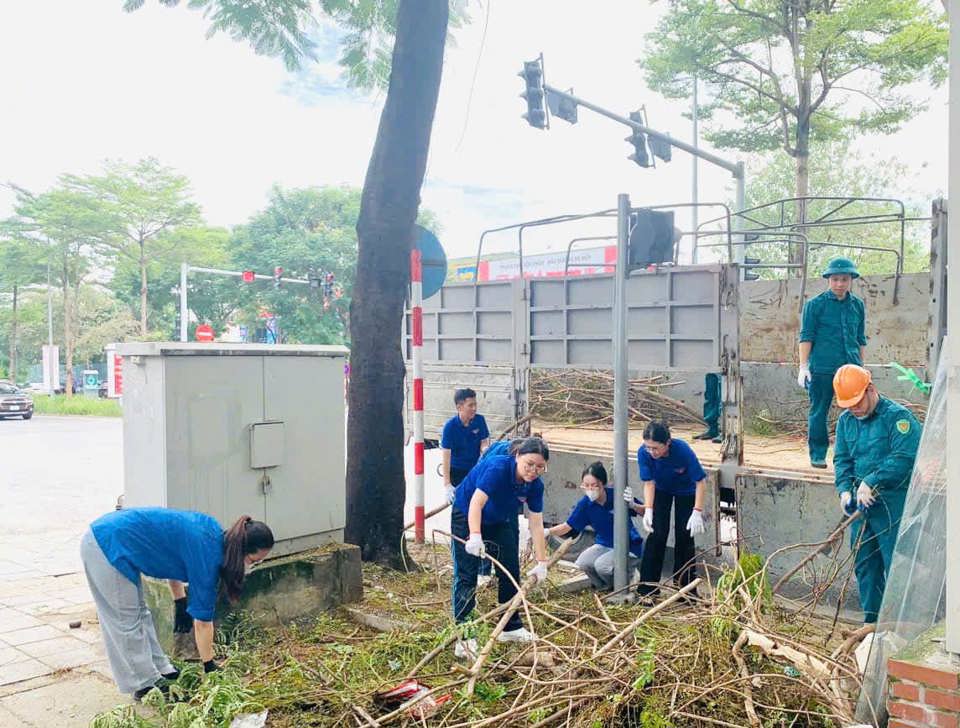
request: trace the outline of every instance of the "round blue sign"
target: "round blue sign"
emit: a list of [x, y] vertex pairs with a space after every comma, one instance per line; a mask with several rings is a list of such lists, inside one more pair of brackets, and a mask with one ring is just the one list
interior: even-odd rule
[[421, 252], [422, 266], [422, 294], [424, 299], [431, 297], [441, 289], [446, 278], [447, 272], [447, 261], [445, 253], [437, 237], [431, 232], [420, 225], [416, 225], [417, 234], [416, 247]]

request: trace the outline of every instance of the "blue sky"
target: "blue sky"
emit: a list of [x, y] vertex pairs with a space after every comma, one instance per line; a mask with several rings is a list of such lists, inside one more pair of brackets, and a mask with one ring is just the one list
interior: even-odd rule
[[[288, 74], [278, 60], [258, 57], [247, 46], [220, 35], [207, 40], [202, 15], [184, 8], [168, 9], [151, 0], [138, 13], [123, 14], [120, 0], [35, 0], [0, 5], [0, 97], [5, 101], [0, 121], [0, 179], [41, 191], [64, 172], [94, 172], [103, 160], [154, 156], [188, 176], [209, 222], [225, 225], [239, 224], [265, 205], [270, 186], [362, 185], [384, 97], [348, 89], [340, 81], [336, 30], [320, 29], [320, 62], [297, 74]], [[436, 212], [444, 229], [440, 237], [451, 256], [473, 255], [481, 230], [525, 219], [614, 207], [618, 192], [629, 192], [635, 204], [660, 204], [690, 199], [691, 160], [681, 152], [655, 170], [642, 170], [629, 161], [624, 129], [584, 111], [575, 127], [558, 120], [548, 133], [532, 129], [523, 121], [522, 80], [515, 75], [522, 62], [544, 52], [549, 82], [624, 113], [645, 103], [653, 126], [689, 140], [690, 123], [681, 117], [686, 108], [648, 92], [634, 60], [642, 54], [642, 39], [666, 4], [621, 0], [491, 0], [482, 5], [470, 3], [472, 23], [456, 31], [456, 44], [448, 48], [422, 203]], [[904, 194], [924, 198], [946, 190], [946, 91], [934, 92], [931, 107], [897, 135], [859, 141], [864, 151], [903, 158], [919, 176]], [[732, 196], [729, 174], [700, 164], [701, 200], [726, 200]], [[533, 250], [562, 247], [574, 235], [606, 233], [587, 224], [582, 228], [531, 234], [529, 245]], [[515, 238], [503, 235], [490, 242], [491, 253], [512, 248]], [[0, 215], [9, 214], [13, 195], [0, 189]]]

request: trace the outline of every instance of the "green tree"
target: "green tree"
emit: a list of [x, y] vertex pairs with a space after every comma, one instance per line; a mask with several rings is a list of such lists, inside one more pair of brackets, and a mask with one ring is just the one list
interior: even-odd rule
[[132, 165], [118, 162], [108, 163], [102, 175], [77, 176], [67, 175], [64, 180], [71, 189], [98, 199], [105, 211], [112, 216], [117, 235], [105, 241], [110, 253], [118, 257], [135, 263], [139, 277], [139, 301], [140, 335], [145, 338], [148, 334], [148, 273], [151, 260], [164, 254], [163, 243], [172, 239], [164, 234], [178, 227], [196, 225], [200, 220], [200, 208], [191, 198], [188, 179], [161, 165], [155, 158], [146, 158]]
[[45, 280], [46, 268], [43, 249], [34, 241], [22, 236], [5, 234], [4, 230], [0, 227], [0, 297], [9, 297], [10, 305], [10, 314], [7, 320], [7, 370], [10, 379], [15, 382], [19, 381], [19, 315], [24, 289], [29, 286]]
[[[812, 227], [804, 230], [811, 244], [808, 260], [808, 276], [817, 277], [830, 258], [842, 255], [854, 259], [863, 275], [895, 272], [900, 245], [900, 221], [889, 215], [901, 212], [898, 203], [883, 201], [856, 201], [848, 204], [838, 200], [812, 200], [807, 203], [806, 215], [808, 220], [837, 220], [880, 215], [875, 223]], [[832, 197], [899, 199], [910, 174], [906, 165], [894, 158], [869, 157], [851, 150], [844, 141], [816, 147], [810, 159], [809, 173], [811, 184], [819, 196]], [[757, 155], [749, 167], [758, 171], [752, 175], [746, 191], [747, 209], [791, 198], [794, 175], [792, 160], [784, 155]], [[916, 272], [929, 269], [929, 223], [912, 222], [905, 224], [903, 272]], [[748, 246], [746, 255], [759, 257], [766, 263], [785, 262], [800, 255], [790, 256], [786, 242], [766, 243], [761, 241]], [[780, 204], [749, 213], [753, 224], [777, 225], [781, 223]], [[903, 204], [907, 217], [924, 217], [927, 213], [919, 203], [906, 199]], [[787, 221], [796, 219], [796, 203], [787, 202], [783, 216]], [[778, 277], [778, 271], [761, 269], [762, 277]], [[856, 246], [884, 249], [873, 250]]]
[[260, 307], [265, 306], [278, 317], [287, 341], [293, 343], [342, 344], [347, 341], [348, 314], [357, 258], [356, 226], [360, 208], [360, 190], [336, 187], [285, 190], [274, 186], [267, 208], [253, 217], [248, 223], [235, 228], [231, 246], [234, 267], [270, 274], [275, 266], [283, 267], [285, 276], [305, 278], [312, 273], [332, 272], [343, 296], [326, 302], [317, 290], [300, 285], [285, 285], [278, 290], [268, 283], [258, 282], [241, 288], [244, 324], [253, 327]]
[[708, 140], [719, 146], [754, 152], [783, 149], [795, 162], [794, 194], [799, 197], [821, 192], [809, 185], [810, 144], [847, 138], [852, 133], [891, 133], [924, 108], [923, 103], [904, 92], [909, 85], [924, 79], [937, 86], [946, 78], [947, 27], [945, 15], [936, 13], [922, 0], [804, 0], [675, 0], [655, 31], [647, 35], [648, 51], [638, 62], [645, 70], [649, 86], [669, 98], [689, 99], [695, 77], [707, 87], [708, 99], [700, 108]]
[[51, 279], [60, 288], [63, 323], [63, 335], [66, 371], [66, 393], [71, 396], [73, 382], [72, 367], [79, 330], [79, 292], [82, 285], [102, 261], [97, 253], [114, 242], [116, 233], [113, 217], [96, 198], [84, 192], [75, 190], [62, 178], [58, 186], [44, 193], [34, 194], [22, 188], [16, 188], [15, 213], [5, 224], [6, 229], [17, 235], [34, 241], [45, 248], [45, 259], [50, 263]]
[[[196, 266], [225, 269], [232, 266], [230, 254], [230, 232], [224, 228], [204, 226], [180, 227], [164, 232], [159, 238], [147, 264], [147, 274], [151, 283], [147, 296], [148, 316], [153, 326], [146, 339], [175, 340], [180, 336], [178, 327], [180, 266], [183, 261]], [[201, 322], [211, 323], [218, 332], [222, 330], [238, 305], [237, 282], [219, 277], [207, 277], [194, 272], [189, 278], [188, 302], [191, 310]], [[116, 262], [111, 287], [117, 297], [136, 311], [141, 295], [141, 275], [138, 261], [121, 256]]]
[[[364, 558], [399, 566], [403, 521], [404, 487], [402, 414], [405, 372], [399, 334], [409, 276], [409, 257], [439, 89], [450, 10], [447, 0], [370, 0], [318, 0], [319, 9], [348, 31], [343, 65], [360, 69], [374, 66], [385, 53], [384, 35], [393, 34], [389, 79], [377, 137], [365, 179], [358, 222], [358, 263], [350, 310], [351, 354], [351, 382], [347, 442], [347, 540], [360, 546]], [[315, 20], [312, 0], [275, 0], [270, 3], [252, 4], [247, 0], [191, 0], [190, 6], [202, 8], [212, 21], [210, 32], [222, 31], [249, 41], [258, 53], [282, 56], [289, 69], [295, 68], [314, 54], [307, 32]], [[124, 9], [136, 10], [145, 0], [125, 0]], [[350, 78], [374, 81], [386, 74], [361, 75]], [[178, 5], [178, 0], [161, 0], [168, 5]]]

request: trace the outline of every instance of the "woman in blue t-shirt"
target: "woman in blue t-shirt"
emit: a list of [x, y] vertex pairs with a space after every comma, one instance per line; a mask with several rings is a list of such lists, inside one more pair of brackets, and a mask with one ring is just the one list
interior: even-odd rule
[[[512, 442], [509, 454], [489, 456], [476, 464], [457, 488], [451, 515], [451, 533], [459, 539], [453, 542], [453, 614], [457, 623], [467, 622], [475, 606], [475, 594], [480, 560], [488, 552], [497, 559], [516, 582], [520, 582], [518, 512], [524, 502], [529, 510], [529, 525], [538, 564], [529, 572], [540, 581], [547, 579], [546, 547], [542, 516], [544, 487], [540, 476], [546, 469], [549, 451], [542, 439], [532, 437]], [[514, 612], [498, 640], [524, 642], [532, 641], [533, 636], [523, 625], [518, 613]], [[512, 580], [500, 574], [498, 581], [498, 600], [501, 604], [510, 601], [517, 592]], [[477, 656], [476, 639], [461, 639], [456, 642], [455, 655], [459, 658]]]
[[[583, 551], [576, 560], [576, 566], [588, 576], [594, 589], [607, 590], [612, 589], [614, 577], [614, 488], [607, 486], [607, 473], [602, 463], [598, 461], [589, 465], [583, 470], [581, 486], [585, 494], [576, 504], [567, 520], [548, 529], [547, 534], [562, 537], [574, 531], [582, 531], [589, 525], [595, 533], [595, 543]], [[631, 521], [629, 525], [630, 540], [627, 573], [632, 575], [642, 553], [643, 541]], [[629, 506], [638, 514], [643, 514], [643, 506], [630, 502]]]
[[[112, 512], [94, 521], [81, 540], [81, 557], [96, 607], [112, 674], [121, 692], [132, 694], [138, 701], [155, 686], [165, 691], [168, 683], [180, 676], [159, 644], [150, 611], [144, 601], [141, 575], [168, 580], [175, 605], [175, 633], [193, 633], [205, 673], [218, 669], [214, 659], [214, 612], [221, 585], [230, 602], [239, 599], [247, 571], [268, 555], [275, 541], [269, 526], [244, 515], [225, 533], [215, 518], [202, 513], [161, 508], [136, 508]], [[189, 583], [189, 596], [184, 586]]]
[[640, 571], [641, 582], [637, 590], [641, 596], [650, 597], [656, 594], [661, 576], [667, 541], [671, 526], [671, 506], [674, 513], [674, 531], [675, 543], [673, 578], [678, 587], [686, 586], [696, 576], [694, 536], [704, 533], [703, 505], [706, 493], [706, 475], [695, 453], [686, 442], [671, 437], [668, 424], [654, 421], [647, 424], [643, 434], [644, 443], [637, 452], [640, 478], [643, 484], [645, 509], [643, 517], [644, 528], [647, 532]]

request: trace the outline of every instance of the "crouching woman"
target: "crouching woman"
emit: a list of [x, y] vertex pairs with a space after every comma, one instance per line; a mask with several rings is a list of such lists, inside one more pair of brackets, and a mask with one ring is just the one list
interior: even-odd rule
[[[607, 590], [612, 589], [614, 577], [614, 488], [607, 485], [607, 473], [602, 463], [598, 461], [587, 466], [582, 473], [581, 489], [586, 493], [575, 505], [567, 520], [548, 529], [550, 535], [565, 537], [573, 531], [583, 531], [588, 524], [595, 532], [595, 544], [582, 551], [575, 565], [588, 576], [594, 589]], [[643, 548], [642, 539], [631, 521], [629, 525], [629, 545], [627, 573], [632, 574], [638, 564]], [[628, 507], [641, 514], [644, 506], [633, 503], [632, 492], [625, 492], [625, 497], [629, 497]]]
[[[175, 631], [188, 632], [193, 627], [197, 648], [206, 673], [216, 669], [214, 658], [214, 614], [220, 585], [231, 602], [239, 599], [247, 570], [268, 555], [275, 541], [269, 526], [244, 515], [225, 533], [216, 519], [203, 513], [160, 508], [137, 508], [109, 513], [94, 521], [81, 540], [81, 558], [96, 607], [109, 663], [118, 689], [139, 700], [154, 687], [165, 688], [165, 681], [176, 679], [180, 675], [160, 646], [149, 608], [145, 605], [141, 575], [167, 580], [176, 605]], [[189, 583], [189, 597], [184, 586]]]

